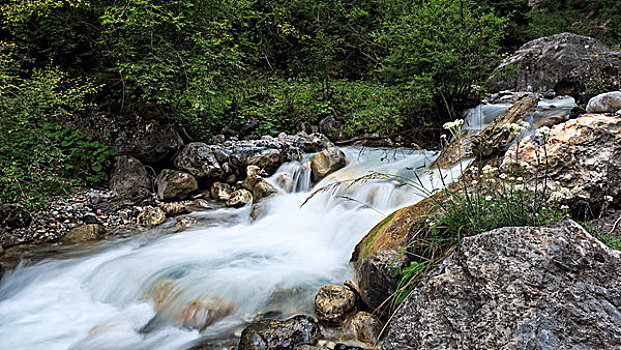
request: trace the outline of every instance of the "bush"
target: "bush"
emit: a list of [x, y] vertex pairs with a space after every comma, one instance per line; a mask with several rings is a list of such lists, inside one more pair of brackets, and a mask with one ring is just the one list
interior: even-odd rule
[[99, 185], [106, 177], [106, 172], [113, 154], [107, 147], [87, 139], [84, 135], [61, 128], [56, 123], [60, 118], [84, 111], [88, 105], [85, 101], [87, 96], [95, 92], [97, 88], [87, 80], [69, 79], [67, 74], [52, 66], [42, 69], [35, 69], [30, 76], [22, 77], [25, 72], [20, 71], [17, 56], [12, 45], [0, 43], [0, 70], [5, 73], [0, 77], [0, 160], [0, 183], [2, 187], [0, 194], [0, 204], [15, 203], [31, 208], [42, 205], [50, 195], [65, 193], [73, 186], [80, 184]]

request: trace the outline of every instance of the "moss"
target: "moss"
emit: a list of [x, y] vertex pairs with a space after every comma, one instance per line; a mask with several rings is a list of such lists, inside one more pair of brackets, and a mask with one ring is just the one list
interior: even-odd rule
[[371, 234], [365, 244], [365, 250], [363, 254], [364, 259], [368, 256], [368, 250], [373, 243], [375, 239], [375, 238], [379, 232], [381, 230], [394, 218], [396, 214], [399, 210], [396, 210], [383, 220]]

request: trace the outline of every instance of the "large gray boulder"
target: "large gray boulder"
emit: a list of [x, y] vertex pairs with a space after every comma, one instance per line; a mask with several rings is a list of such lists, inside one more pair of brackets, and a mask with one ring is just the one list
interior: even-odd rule
[[223, 176], [224, 172], [220, 163], [218, 160], [216, 155], [220, 147], [198, 142], [193, 142], [186, 145], [180, 153], [175, 157], [174, 161], [175, 167], [186, 171], [198, 178], [202, 178], [206, 177], [211, 178], [219, 178]]
[[[617, 204], [621, 204], [621, 131], [621, 118], [615, 116], [599, 114], [584, 114], [579, 117], [554, 126], [548, 130], [549, 135], [542, 140], [543, 135], [535, 138], [527, 137], [508, 148], [512, 155], [504, 157], [501, 168], [507, 172], [515, 170], [528, 181], [531, 187], [537, 185], [540, 192], [543, 187], [541, 176], [545, 174], [545, 183], [550, 189], [546, 190], [546, 194], [578, 211], [586, 209], [593, 211], [608, 201]], [[538, 129], [538, 135], [545, 129]]]
[[182, 171], [170, 169], [164, 169], [157, 177], [155, 181], [158, 199], [165, 201], [178, 200], [182, 200], [188, 197], [192, 193], [198, 190], [198, 183], [195, 177], [188, 173]]
[[590, 99], [586, 109], [588, 113], [614, 113], [621, 110], [621, 91], [612, 91], [610, 92], [602, 93]]
[[568, 76], [571, 71], [593, 56], [612, 51], [596, 39], [569, 33], [561, 33], [533, 40], [526, 43], [522, 46], [511, 56], [502, 61], [500, 65], [496, 68], [486, 86], [489, 92], [496, 92], [504, 90], [524, 91], [531, 87], [534, 91], [543, 92], [556, 89], [558, 83]]
[[438, 269], [430, 274], [409, 296], [393, 317], [390, 330], [382, 346], [382, 350], [395, 349], [605, 349], [621, 348], [621, 253], [610, 249], [589, 234], [575, 222], [568, 220], [555, 225], [540, 227], [518, 227], [502, 228], [464, 239]]
[[141, 200], [147, 198], [151, 195], [152, 181], [144, 165], [135, 157], [124, 155], [119, 158], [110, 176], [109, 187], [118, 197], [134, 200]]
[[568, 74], [557, 86], [556, 90], [559, 94], [575, 96], [580, 103], [586, 103], [595, 93], [608, 91], [621, 90], [621, 52], [616, 51], [596, 55], [585, 60], [579, 65], [572, 69]]
[[265, 170], [267, 173], [272, 173], [283, 163], [287, 160], [287, 156], [283, 149], [277, 148], [271, 148], [260, 146], [250, 146], [246, 147], [242, 146], [235, 149], [234, 150], [229, 159], [232, 166], [233, 166], [241, 171], [245, 171], [248, 166], [253, 165]]

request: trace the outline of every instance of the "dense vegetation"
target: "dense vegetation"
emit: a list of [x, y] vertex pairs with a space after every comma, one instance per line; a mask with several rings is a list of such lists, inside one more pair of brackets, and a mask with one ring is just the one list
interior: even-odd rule
[[620, 11], [618, 1], [604, 0], [586, 3], [572, 0], [540, 2], [536, 11], [530, 8], [527, 0], [487, 1], [459, 0], [323, 0], [193, 0], [189, 1], [123, 0], [10, 0], [2, 4], [3, 20], [0, 35], [0, 118], [0, 160], [2, 192], [0, 202], [30, 202], [33, 194], [56, 192], [74, 183], [96, 183], [102, 180], [110, 152], [84, 136], [58, 127], [58, 121], [66, 115], [89, 115], [95, 110], [120, 117], [146, 112], [182, 126], [194, 140], [207, 139], [224, 126], [238, 127], [251, 117], [260, 120], [259, 132], [294, 131], [301, 121], [313, 125], [328, 115], [344, 122], [346, 133], [374, 132], [386, 135], [416, 127], [440, 126], [478, 98], [478, 89], [500, 55], [535, 37], [568, 30], [599, 35], [612, 46], [619, 42]]

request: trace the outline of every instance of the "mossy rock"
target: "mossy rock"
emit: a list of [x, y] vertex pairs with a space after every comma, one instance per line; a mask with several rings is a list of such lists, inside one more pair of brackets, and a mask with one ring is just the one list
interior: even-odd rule
[[399, 209], [391, 214], [375, 226], [356, 246], [350, 260], [357, 272], [363, 260], [369, 255], [376, 252], [390, 250], [403, 250], [407, 244], [408, 233], [413, 224], [425, 218], [435, 210], [435, 204], [440, 195], [437, 194], [411, 206]]

